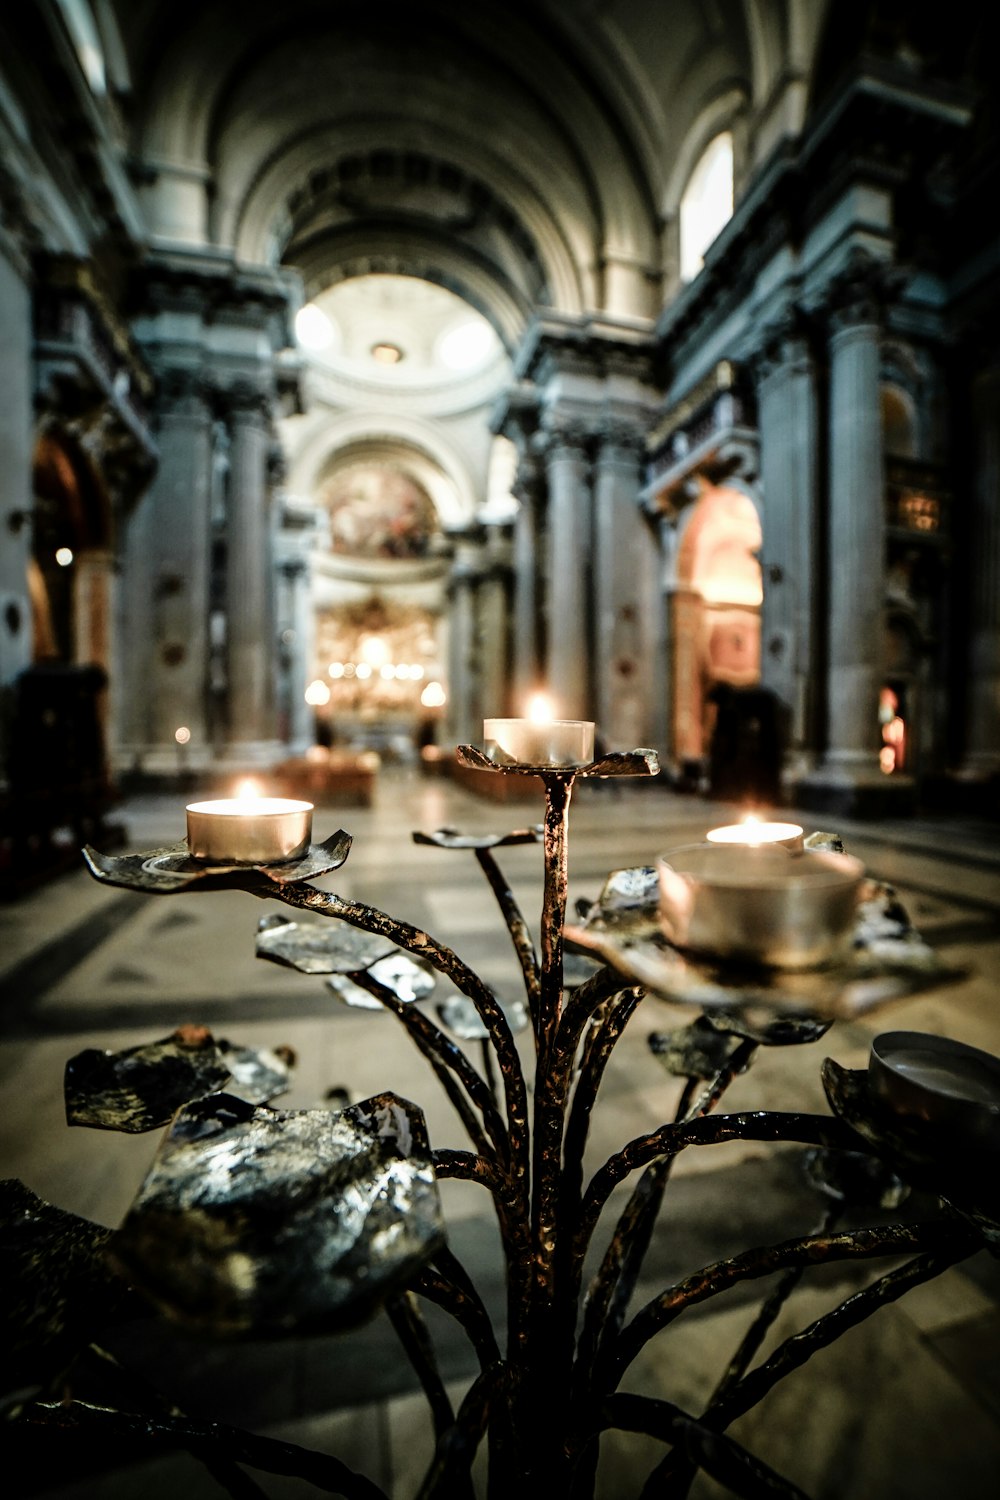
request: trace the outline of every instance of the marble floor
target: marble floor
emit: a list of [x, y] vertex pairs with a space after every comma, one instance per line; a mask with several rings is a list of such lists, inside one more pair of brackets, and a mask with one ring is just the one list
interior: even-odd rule
[[[66, 1058], [87, 1047], [119, 1048], [165, 1035], [181, 1022], [203, 1022], [236, 1043], [292, 1045], [300, 1061], [285, 1107], [314, 1107], [338, 1086], [358, 1100], [387, 1088], [422, 1103], [434, 1146], [465, 1146], [460, 1128], [432, 1075], [391, 1018], [336, 1007], [320, 980], [257, 962], [252, 955], [256, 922], [270, 907], [239, 893], [181, 894], [164, 901], [98, 886], [81, 869], [0, 908], [0, 1177], [19, 1177], [42, 1198], [111, 1227], [120, 1222], [149, 1163], [157, 1138], [66, 1128], [60, 1086]], [[1000, 1458], [1000, 1266], [982, 1253], [886, 1308], [783, 1382], [732, 1432], [815, 1500], [921, 1500], [993, 1497]], [[164, 1388], [186, 1412], [334, 1452], [397, 1500], [415, 1495], [430, 1448], [427, 1411], [385, 1318], [337, 1338], [211, 1347], [171, 1332], [151, 1318], [123, 1331], [116, 1352]], [[897, 888], [919, 929], [966, 977], [835, 1029], [812, 1046], [769, 1049], [728, 1094], [726, 1108], [826, 1109], [818, 1074], [823, 1057], [865, 1067], [872, 1036], [887, 1029], [929, 1030], [1000, 1054], [1000, 857], [995, 823], [917, 819], [895, 824], [836, 824], [849, 848]], [[471, 832], [525, 826], [541, 816], [533, 800], [496, 806], [442, 780], [400, 769], [383, 772], [372, 807], [321, 808], [316, 817], [320, 836], [342, 825], [355, 836], [349, 862], [320, 883], [425, 927], [470, 960], [503, 999], [516, 995], [517, 975], [507, 938], [473, 856], [413, 845], [409, 830], [454, 825]], [[636, 1295], [637, 1305], [685, 1273], [736, 1251], [810, 1231], [820, 1214], [794, 1148], [732, 1143], [679, 1157]], [[570, 898], [593, 897], [612, 868], [641, 863], [731, 817], [731, 810], [653, 787], [580, 786], [571, 818]], [[62, 1500], [216, 1500], [224, 1488], [186, 1453], [58, 1463], [38, 1446], [12, 1493]], [[707, 1398], [753, 1313], [759, 1287], [692, 1310], [648, 1345], [630, 1373], [628, 1386], [696, 1407]], [[624, 1143], [669, 1119], [679, 1091], [649, 1052], [647, 1037], [689, 1019], [677, 1008], [647, 997], [613, 1056], [594, 1115], [593, 1168]], [[493, 1225], [480, 1188], [451, 1181], [442, 1185], [451, 1243], [499, 1320], [503, 1293]], [[871, 1279], [872, 1269], [835, 1266], [809, 1274], [783, 1311], [767, 1349]], [[658, 1454], [650, 1441], [625, 1435], [602, 1442], [599, 1489], [602, 1500], [636, 1495]], [[120, 811], [129, 849], [148, 848], [183, 836], [181, 798], [132, 799]], [[443, 1374], [460, 1397], [474, 1371], [465, 1339], [432, 1309], [428, 1314]], [[528, 845], [501, 850], [500, 862], [526, 912], [536, 912], [540, 898], [540, 851]], [[304, 1481], [253, 1472], [263, 1494], [278, 1500], [316, 1493]], [[729, 1492], [701, 1477], [691, 1493], [704, 1499]]]

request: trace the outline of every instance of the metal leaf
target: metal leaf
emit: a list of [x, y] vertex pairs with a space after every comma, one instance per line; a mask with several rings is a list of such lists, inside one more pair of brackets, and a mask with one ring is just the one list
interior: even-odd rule
[[518, 764], [497, 765], [478, 747], [471, 745], [459, 745], [456, 749], [456, 757], [460, 764], [473, 769], [487, 770], [501, 774], [528, 776], [542, 775], [596, 777], [655, 775], [660, 769], [656, 750], [644, 748], [629, 752], [613, 752], [585, 765], [580, 766], [532, 767]]
[[444, 827], [430, 833], [415, 831], [412, 836], [414, 842], [421, 845], [429, 845], [445, 849], [468, 850], [485, 849], [542, 842], [543, 833], [542, 824], [526, 829], [515, 830], [505, 834], [462, 834], [456, 828]]
[[187, 1026], [156, 1042], [115, 1052], [86, 1048], [67, 1062], [64, 1077], [64, 1092], [67, 1124], [139, 1134], [165, 1125], [182, 1105], [221, 1088], [231, 1077], [230, 1059], [223, 1056], [210, 1031], [203, 1027]]
[[284, 1048], [276, 1050], [238, 1046], [220, 1038], [217, 1044], [221, 1057], [229, 1069], [231, 1077], [226, 1091], [251, 1103], [264, 1104], [286, 1092], [290, 1085], [291, 1070], [294, 1065], [294, 1055], [290, 1049]]
[[386, 1014], [386, 1008], [378, 998], [346, 975], [332, 975], [326, 979], [326, 986], [340, 1003], [353, 1008]]
[[223, 1093], [200, 1101], [179, 1113], [108, 1254], [134, 1286], [172, 1318], [196, 1330], [236, 1337], [274, 1337], [325, 1332], [359, 1323], [442, 1247], [444, 1238], [438, 1192], [421, 1111], [389, 1092], [335, 1113], [325, 1110], [280, 1112], [252, 1106]]
[[667, 1033], [653, 1032], [648, 1036], [648, 1047], [669, 1075], [707, 1080], [715, 1077], [724, 1067], [740, 1042], [709, 1026], [704, 1018], [699, 1017], [690, 1025]]
[[83, 849], [84, 859], [92, 875], [102, 883], [154, 894], [171, 894], [188, 888], [197, 882], [209, 880], [215, 887], [241, 883], [250, 871], [264, 876], [278, 885], [293, 884], [329, 873], [343, 864], [351, 848], [352, 837], [341, 829], [321, 844], [313, 845], [302, 858], [281, 864], [255, 866], [242, 864], [216, 865], [193, 859], [185, 842], [141, 853], [113, 856], [104, 855], [89, 845]]
[[0, 1182], [0, 1282], [4, 1289], [0, 1339], [5, 1350], [5, 1377], [12, 1389], [23, 1388], [48, 1379], [104, 1326], [127, 1290], [124, 1283], [110, 1271], [104, 1255], [113, 1231], [46, 1203], [15, 1178]]
[[[435, 1007], [439, 1018], [447, 1030], [460, 1040], [469, 1041], [485, 1040], [489, 1034], [473, 1002], [465, 996], [457, 994]], [[512, 1004], [500, 1006], [514, 1035], [522, 1031], [529, 1025], [529, 1015], [522, 1001], [516, 1000]]]
[[256, 956], [306, 973], [319, 975], [356, 973], [370, 968], [373, 963], [397, 951], [391, 940], [362, 930], [334, 917], [314, 922], [296, 922], [273, 916], [261, 920], [256, 941]]

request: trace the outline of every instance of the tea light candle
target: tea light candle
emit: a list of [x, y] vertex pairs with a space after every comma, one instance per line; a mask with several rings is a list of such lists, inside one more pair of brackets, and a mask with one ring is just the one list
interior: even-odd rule
[[779, 845], [793, 851], [801, 851], [803, 847], [803, 830], [800, 825], [784, 822], [770, 822], [762, 820], [753, 815], [749, 815], [739, 823], [712, 829], [705, 835], [708, 842], [715, 844], [757, 847], [768, 845]]
[[660, 892], [660, 924], [666, 938], [678, 947], [780, 968], [799, 969], [815, 967], [831, 961], [845, 950], [851, 931], [864, 871], [862, 863], [851, 856], [822, 852], [793, 853], [776, 843], [760, 847], [697, 845], [672, 851], [658, 861]]
[[537, 694], [529, 706], [529, 717], [517, 719], [492, 718], [484, 720], [485, 753], [495, 762], [502, 765], [518, 764], [530, 767], [547, 768], [571, 767], [590, 764], [594, 758], [595, 723], [589, 721], [561, 720], [553, 718], [548, 700]]
[[187, 841], [193, 858], [221, 863], [269, 864], [293, 860], [308, 850], [311, 838], [313, 805], [304, 801], [256, 796], [239, 797], [196, 802], [187, 806]]

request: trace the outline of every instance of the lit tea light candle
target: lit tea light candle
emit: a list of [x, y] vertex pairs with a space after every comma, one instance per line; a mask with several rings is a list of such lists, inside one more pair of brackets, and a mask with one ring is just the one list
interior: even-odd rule
[[269, 864], [289, 861], [303, 855], [311, 842], [313, 804], [303, 801], [261, 796], [250, 783], [236, 797], [195, 802], [187, 806], [187, 840], [193, 858], [221, 863]]
[[795, 853], [774, 842], [760, 847], [700, 844], [672, 851], [658, 860], [660, 925], [668, 940], [679, 948], [780, 968], [805, 969], [828, 963], [847, 951], [864, 872], [862, 862], [850, 856], [818, 851]]
[[516, 764], [541, 768], [557, 768], [589, 765], [594, 759], [595, 723], [588, 721], [554, 719], [550, 702], [544, 695], [538, 694], [528, 704], [528, 717], [517, 719], [490, 718], [484, 720], [485, 753], [497, 764], [506, 765]]
[[779, 845], [793, 851], [801, 851], [803, 847], [803, 828], [793, 823], [765, 821], [751, 814], [736, 824], [723, 826], [710, 830], [705, 836], [710, 843], [717, 844], [756, 847], [767, 845]]

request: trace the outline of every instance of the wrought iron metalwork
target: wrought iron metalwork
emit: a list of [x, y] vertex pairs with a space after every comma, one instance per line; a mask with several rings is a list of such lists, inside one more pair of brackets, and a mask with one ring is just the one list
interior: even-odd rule
[[[433, 1068], [470, 1139], [472, 1150], [431, 1149], [418, 1108], [389, 1094], [341, 1110], [279, 1111], [265, 1107], [268, 1083], [244, 1098], [218, 1090], [242, 1049], [184, 1034], [117, 1058], [83, 1053], [68, 1068], [67, 1098], [71, 1121], [121, 1129], [153, 1128], [176, 1101], [183, 1103], [134, 1205], [114, 1235], [40, 1204], [15, 1184], [0, 1203], [20, 1233], [16, 1270], [25, 1288], [11, 1317], [31, 1388], [9, 1403], [10, 1420], [54, 1431], [95, 1432], [105, 1440], [143, 1435], [194, 1451], [234, 1496], [260, 1492], [235, 1463], [307, 1479], [350, 1500], [387, 1500], [377, 1486], [333, 1458], [188, 1417], [123, 1390], [119, 1410], [60, 1400], [62, 1374], [103, 1316], [114, 1317], [137, 1289], [174, 1320], [230, 1336], [281, 1336], [307, 1326], [344, 1327], [384, 1304], [431, 1405], [437, 1449], [418, 1498], [471, 1496], [471, 1461], [487, 1438], [490, 1497], [593, 1496], [601, 1432], [614, 1427], [659, 1438], [666, 1452], [642, 1493], [683, 1497], [699, 1468], [743, 1496], [802, 1494], [729, 1435], [730, 1424], [826, 1344], [903, 1293], [985, 1246], [998, 1253], [1000, 1214], [992, 1169], [932, 1125], [894, 1116], [863, 1075], [825, 1064], [830, 1114], [715, 1111], [727, 1088], [762, 1048], [817, 1041], [836, 1020], [952, 977], [915, 933], [890, 889], [869, 884], [849, 959], [827, 970], [792, 975], [692, 959], [666, 944], [656, 919], [655, 870], [615, 871], [597, 902], [566, 925], [568, 812], [576, 778], [656, 773], [653, 751], [608, 756], [584, 768], [498, 767], [471, 746], [459, 748], [462, 761], [492, 774], [541, 776], [546, 796], [542, 826], [484, 838], [446, 830], [414, 836], [428, 846], [474, 854], [496, 898], [523, 979], [524, 1003], [508, 1007], [452, 949], [387, 913], [309, 884], [345, 860], [351, 841], [342, 831], [291, 865], [203, 867], [181, 847], [118, 858], [86, 852], [97, 880], [153, 893], [230, 887], [283, 902], [303, 917], [264, 919], [257, 953], [327, 981], [345, 1003], [375, 1005], [396, 1017]], [[632, 1298], [674, 1163], [682, 1151], [735, 1140], [802, 1144], [826, 1207], [814, 1232], [703, 1266], [632, 1312]], [[583, 1158], [600, 1083], [612, 1052], [647, 989], [697, 1011], [688, 1027], [650, 1038], [654, 1056], [683, 1086], [673, 1118], [621, 1147], [587, 1182]], [[772, 1285], [703, 1412], [617, 1389], [637, 1354], [690, 1307], [763, 1277]], [[508, 1331], [502, 1348], [471, 1278], [446, 1246], [435, 1183], [451, 1177], [479, 1184], [492, 1198], [505, 1259]], [[814, 1265], [909, 1257], [754, 1364], [765, 1335], [799, 1279]], [[467, 1334], [481, 1368], [456, 1413], [447, 1398], [418, 1299], [443, 1307]], [[495, 857], [505, 845], [541, 842], [545, 864], [539, 948]], [[923, 1219], [838, 1231], [844, 1206], [852, 1199], [891, 1213], [912, 1185], [929, 1190], [938, 1206]], [[583, 1268], [613, 1189], [641, 1171], [586, 1289]], [[530, 1089], [514, 1032], [529, 1029], [535, 1065]], [[438, 977], [452, 987], [432, 1016], [418, 1007]], [[481, 1067], [453, 1039], [481, 1043]], [[819, 834], [812, 847], [838, 848], [836, 835]]]

